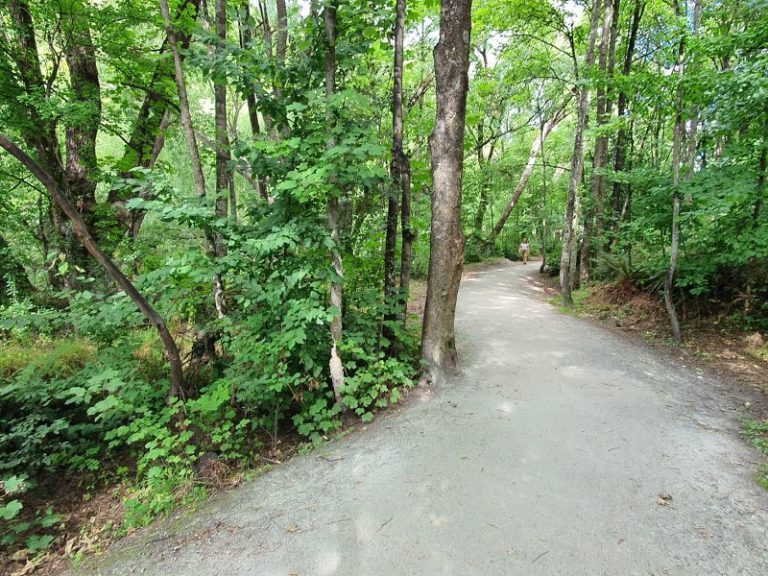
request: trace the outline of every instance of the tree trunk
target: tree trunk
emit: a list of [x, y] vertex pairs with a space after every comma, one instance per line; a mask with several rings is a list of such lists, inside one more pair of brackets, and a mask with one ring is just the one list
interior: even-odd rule
[[[683, 85], [685, 62], [685, 32], [683, 32], [679, 42], [676, 96], [676, 107], [673, 143], [673, 208], [672, 235], [670, 253], [670, 259], [664, 285], [664, 298], [674, 339], [678, 344], [683, 341], [672, 293], [674, 286], [674, 281], [679, 254], [680, 238], [680, 209], [681, 205], [680, 190], [683, 137], [684, 129], [683, 102]], [[682, 16], [679, 0], [675, 4], [675, 12], [678, 17]]]
[[[344, 384], [344, 370], [339, 351], [343, 335], [342, 315], [343, 303], [343, 262], [341, 252], [339, 226], [339, 199], [335, 173], [332, 172], [330, 177], [331, 189], [328, 200], [328, 219], [331, 238], [333, 243], [332, 254], [332, 264], [335, 275], [330, 288], [330, 303], [335, 312], [330, 328], [332, 342], [329, 365], [334, 394], [337, 404], [341, 405], [341, 390]], [[335, 114], [332, 101], [336, 91], [336, 8], [329, 3], [324, 6], [324, 22], [327, 47], [325, 66], [327, 107], [326, 116], [328, 135], [326, 146], [329, 151], [336, 146], [333, 130], [335, 123]]]
[[429, 141], [432, 159], [433, 192], [429, 271], [422, 335], [422, 354], [429, 376], [439, 382], [447, 372], [456, 369], [458, 365], [454, 327], [455, 310], [463, 265], [464, 239], [461, 221], [461, 208], [465, 126], [471, 22], [471, 0], [442, 0], [441, 5], [439, 41], [434, 51], [436, 78], [436, 123]]
[[554, 115], [542, 128], [532, 144], [527, 163], [521, 175], [510, 199], [493, 228], [489, 240], [490, 243], [494, 242], [497, 236], [501, 233], [512, 211], [516, 205], [530, 178], [533, 173], [538, 155], [543, 146], [546, 139], [551, 132], [565, 116], [566, 105], [563, 105]]
[[[201, 159], [196, 135], [191, 116], [182, 61], [178, 47], [176, 35], [170, 20], [170, 14], [167, 0], [160, 0], [161, 9], [173, 55], [176, 82], [179, 99], [179, 109], [191, 162], [197, 196], [203, 197], [207, 194]], [[214, 304], [219, 317], [223, 317], [226, 313], [223, 284], [217, 273], [212, 279]], [[216, 205], [218, 214], [220, 209], [219, 198], [222, 189], [224, 198], [223, 209], [226, 216], [226, 196], [228, 188], [225, 180], [219, 181], [219, 150], [217, 146], [217, 190]], [[215, 258], [217, 254], [217, 242], [215, 236], [206, 231], [207, 250], [211, 258]], [[219, 134], [218, 125], [220, 110], [220, 103], [217, 97], [215, 105], [217, 120], [217, 145]], [[226, 130], [226, 109], [224, 106], [224, 138], [227, 139]], [[217, 16], [219, 6], [217, 1]], [[218, 187], [224, 185], [223, 189]]]
[[276, 0], [277, 24], [276, 58], [279, 65], [283, 66], [285, 63], [288, 35], [288, 24], [286, 3], [285, 0]]
[[[619, 128], [616, 139], [614, 163], [614, 172], [620, 174], [624, 172], [626, 159], [626, 149], [629, 137], [627, 129], [623, 122], [627, 110], [628, 98], [626, 91], [622, 89], [619, 93], [617, 105], [617, 115], [619, 119]], [[646, 0], [636, 0], [634, 6], [627, 45], [622, 70], [622, 75], [625, 79], [630, 75], [639, 26], [646, 4]], [[613, 184], [612, 228], [616, 231], [621, 204], [624, 202], [622, 189], [624, 185], [618, 178]]]
[[94, 231], [96, 202], [95, 194], [96, 186], [95, 176], [97, 171], [96, 141], [101, 120], [101, 92], [95, 50], [91, 37], [87, 7], [77, 2], [68, 6], [68, 12], [64, 15], [67, 20], [65, 34], [68, 44], [65, 49], [65, 57], [69, 71], [72, 100], [82, 111], [88, 111], [85, 115], [78, 114], [76, 123], [66, 126], [66, 146], [67, 156], [66, 168], [70, 196], [90, 230]]
[[160, 6], [166, 29], [167, 36], [172, 50], [176, 82], [179, 100], [179, 109], [181, 121], [189, 152], [197, 195], [203, 198], [206, 194], [205, 180], [199, 150], [191, 116], [181, 55], [179, 50], [177, 37], [171, 21], [168, 0], [160, 0]]
[[[171, 121], [173, 109], [165, 87], [167, 80], [174, 77], [174, 63], [164, 58], [158, 61], [153, 72], [142, 104], [132, 126], [130, 136], [124, 150], [123, 155], [117, 165], [121, 177], [129, 179], [131, 169], [137, 167], [151, 168], [164, 147], [165, 141], [165, 133]], [[108, 191], [108, 200], [115, 212], [115, 216], [129, 238], [136, 240], [145, 216], [143, 211], [127, 210], [126, 205], [128, 200], [123, 189]], [[192, 11], [192, 17], [196, 19], [199, 12], [200, 0], [183, 0], [178, 6], [174, 16], [174, 21], [178, 20], [180, 16]], [[192, 36], [184, 32], [179, 32], [176, 37], [181, 50], [180, 56], [183, 61]], [[159, 49], [159, 54], [167, 53], [169, 41], [166, 37]], [[143, 198], [152, 199], [152, 194], [142, 194]], [[194, 10], [189, 10], [190, 5]]]
[[[24, 94], [36, 94], [46, 84], [43, 78], [33, 20], [28, 3], [24, 0], [12, 0], [8, 3], [11, 25], [16, 37], [16, 46], [11, 55], [18, 69]], [[24, 108], [29, 121], [24, 123], [21, 128], [21, 136], [27, 146], [33, 150], [38, 163], [55, 181], [62, 190], [66, 191], [68, 187], [64, 165], [60, 154], [56, 120], [41, 115], [36, 105], [26, 104]], [[46, 221], [50, 226], [49, 238], [58, 253], [64, 254], [69, 262], [75, 263], [77, 259], [72, 256], [74, 252], [66, 219], [55, 203], [50, 203], [48, 217]], [[55, 266], [49, 266], [49, 283], [56, 288], [73, 288], [75, 268], [73, 264], [67, 274], [58, 274]]]
[[[252, 19], [250, 13], [249, 3], [246, 2], [243, 7], [243, 16], [238, 22], [240, 30], [240, 45], [242, 49], [253, 49], [253, 39], [251, 27]], [[258, 114], [258, 109], [257, 102], [254, 90], [249, 90], [246, 96], [247, 107], [252, 136], [255, 138], [261, 134], [261, 129]], [[256, 187], [261, 197], [265, 200], [269, 201], [269, 195], [267, 182], [265, 178], [256, 176]]]
[[415, 236], [410, 224], [411, 210], [411, 173], [410, 160], [407, 154], [403, 153], [401, 160], [401, 171], [400, 175], [402, 195], [401, 208], [401, 257], [400, 272], [399, 305], [403, 329], [407, 328], [407, 306], [409, 298], [409, 292], [412, 256], [412, 248]]
[[[215, 132], [216, 140], [216, 178], [215, 215], [220, 219], [226, 218], [228, 214], [228, 197], [230, 193], [230, 187], [231, 175], [228, 171], [227, 166], [230, 157], [227, 124], [227, 106], [226, 102], [227, 84], [218, 73], [219, 78], [214, 85]], [[215, 10], [216, 44], [216, 62], [223, 61], [226, 48], [227, 22], [227, 5], [226, 0], [216, 0]], [[218, 316], [222, 319], [226, 314], [226, 307], [223, 282], [219, 274], [214, 274], [213, 280], [214, 301]], [[217, 258], [223, 257], [227, 252], [221, 234], [217, 232], [213, 234], [213, 255]]]
[[[591, 276], [592, 256], [592, 241], [601, 242], [602, 238], [605, 204], [605, 186], [606, 178], [604, 171], [608, 162], [608, 134], [598, 132], [594, 142], [593, 166], [590, 183], [592, 204], [587, 211], [588, 215], [585, 219], [584, 234], [580, 264], [580, 278], [582, 283], [588, 282]], [[610, 99], [610, 83], [613, 77], [618, 13], [620, 6], [620, 0], [605, 0], [599, 59], [600, 84], [598, 85], [596, 111], [596, 125], [598, 130], [607, 123], [611, 115], [612, 103]]]
[[395, 266], [398, 217], [401, 215], [399, 197], [403, 192], [403, 121], [403, 61], [406, 0], [396, 0], [395, 44], [394, 51], [392, 103], [393, 125], [393, 141], [390, 171], [393, 187], [389, 190], [384, 260], [384, 293], [386, 309], [383, 334], [390, 343], [390, 352], [396, 353], [398, 347], [392, 325], [400, 315], [395, 308], [399, 298], [398, 291], [395, 282]]
[[[566, 209], [560, 270], [560, 283], [564, 306], [573, 306], [572, 291], [574, 271], [576, 260], [575, 247], [574, 220], [578, 188], [582, 178], [584, 159], [584, 135], [588, 122], [590, 106], [590, 91], [587, 85], [583, 84], [575, 89], [578, 91], [578, 115], [574, 141], [574, 149], [572, 157]], [[594, 0], [593, 4], [588, 47], [584, 64], [587, 71], [594, 63], [594, 55], [597, 32], [599, 27], [601, 0]], [[574, 71], [577, 81], [581, 80], [578, 69], [578, 63], [575, 57], [575, 51], [572, 44], [572, 52]]]
[[44, 185], [53, 200], [71, 222], [74, 232], [88, 251], [106, 270], [134, 302], [150, 323], [154, 325], [164, 345], [170, 364], [170, 397], [183, 396], [184, 385], [182, 364], [178, 348], [163, 319], [153, 308], [146, 299], [133, 285], [125, 275], [99, 247], [78, 211], [58, 184], [44, 169], [5, 135], [0, 134], [0, 145], [24, 165]]

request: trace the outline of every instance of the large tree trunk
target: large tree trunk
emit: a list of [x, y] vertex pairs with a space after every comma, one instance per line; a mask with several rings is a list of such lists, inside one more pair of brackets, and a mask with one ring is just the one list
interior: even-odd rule
[[445, 373], [458, 367], [454, 327], [455, 310], [463, 265], [464, 239], [461, 220], [462, 183], [471, 21], [471, 0], [442, 0], [441, 5], [439, 41], [434, 51], [436, 78], [436, 123], [429, 142], [432, 158], [433, 191], [429, 270], [422, 336], [422, 356], [429, 374], [433, 379], [440, 380]]
[[406, 5], [406, 0], [396, 0], [395, 42], [393, 72], [392, 110], [393, 118], [393, 135], [392, 158], [390, 168], [392, 187], [388, 192], [388, 203], [384, 261], [384, 293], [386, 309], [383, 334], [390, 343], [390, 351], [394, 353], [397, 348], [396, 338], [392, 325], [400, 315], [395, 309], [396, 303], [399, 299], [395, 279], [396, 272], [395, 267], [398, 219], [401, 214], [399, 197], [402, 193], [403, 163], [403, 91], [402, 87], [403, 71], [404, 31]]
[[[588, 86], [583, 84], [579, 87], [575, 88], [578, 92], [578, 114], [574, 140], [574, 149], [572, 157], [563, 234], [563, 244], [560, 269], [560, 281], [563, 304], [567, 306], [573, 305], [572, 294], [576, 257], [575, 250], [574, 217], [576, 213], [576, 208], [578, 188], [581, 182], [584, 162], [584, 135], [588, 122], [590, 106], [590, 91]], [[601, 0], [594, 0], [593, 4], [587, 52], [585, 56], [584, 67], [587, 71], [593, 64], [596, 38], [599, 27]], [[575, 50], [572, 42], [572, 53], [575, 77], [579, 80], [578, 63], [575, 56]]]
[[91, 234], [81, 215], [55, 180], [36, 162], [5, 135], [0, 134], [0, 145], [24, 165], [46, 188], [54, 201], [71, 222], [74, 232], [88, 251], [106, 270], [134, 302], [147, 319], [156, 329], [164, 345], [170, 364], [170, 396], [175, 397], [183, 395], [184, 385], [182, 364], [178, 348], [163, 319], [153, 308], [144, 296], [139, 292], [125, 275], [100, 248]]
[[[18, 69], [24, 94], [37, 94], [46, 84], [43, 78], [32, 16], [27, 0], [11, 0], [8, 4], [11, 26], [16, 37], [16, 47], [11, 55]], [[25, 104], [25, 114], [28, 120], [21, 127], [21, 136], [26, 144], [33, 152], [38, 163], [55, 181], [62, 190], [67, 191], [68, 187], [65, 168], [60, 153], [56, 121], [40, 113], [35, 104]], [[68, 262], [74, 264], [78, 259], [72, 256], [78, 250], [72, 243], [67, 220], [55, 203], [50, 203], [48, 217], [45, 221], [48, 228], [47, 235], [57, 252], [65, 255]], [[66, 274], [58, 274], [55, 266], [49, 266], [49, 283], [56, 288], [74, 288], [75, 266], [72, 265]]]
[[551, 132], [566, 115], [566, 105], [563, 105], [554, 115], [550, 120], [546, 122], [533, 142], [526, 165], [520, 177], [511, 197], [493, 228], [488, 242], [493, 242], [503, 229], [512, 211], [516, 205], [530, 178], [533, 173], [538, 155], [542, 149], [546, 139]]
[[[92, 234], [98, 239], [96, 232], [96, 174], [98, 170], [96, 151], [96, 143], [102, 112], [100, 83], [96, 60], [96, 52], [91, 37], [87, 8], [80, 1], [67, 5], [67, 11], [64, 15], [67, 44], [65, 48], [65, 56], [69, 71], [72, 101], [80, 110], [75, 122], [66, 125], [66, 171], [70, 197], [74, 203]], [[84, 249], [73, 251], [79, 266], [91, 276], [97, 276], [99, 266], [92, 267], [93, 261]]]
[[[344, 372], [339, 350], [343, 335], [342, 315], [343, 303], [343, 262], [341, 253], [339, 225], [339, 199], [335, 173], [330, 175], [331, 185], [328, 201], [328, 219], [331, 238], [333, 242], [332, 255], [332, 264], [336, 277], [332, 280], [330, 290], [330, 304], [336, 311], [330, 326], [332, 344], [329, 364], [334, 394], [337, 404], [341, 405], [341, 390], [344, 384]], [[324, 22], [327, 47], [325, 66], [327, 107], [326, 116], [328, 135], [326, 146], [329, 151], [336, 146], [333, 130], [335, 123], [335, 116], [332, 100], [336, 91], [336, 8], [328, 2], [324, 8]]]

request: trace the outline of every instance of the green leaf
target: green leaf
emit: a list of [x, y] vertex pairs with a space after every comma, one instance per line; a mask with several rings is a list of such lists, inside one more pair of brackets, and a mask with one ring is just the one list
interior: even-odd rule
[[17, 516], [23, 507], [22, 503], [18, 500], [12, 500], [7, 504], [1, 507], [0, 508], [0, 518], [6, 521], [11, 520]]
[[33, 535], [27, 539], [25, 543], [27, 548], [33, 551], [39, 551], [48, 548], [53, 541], [55, 536], [49, 535]]
[[12, 494], [18, 492], [22, 492], [24, 488], [26, 477], [14, 475], [2, 481], [3, 487], [7, 494]]

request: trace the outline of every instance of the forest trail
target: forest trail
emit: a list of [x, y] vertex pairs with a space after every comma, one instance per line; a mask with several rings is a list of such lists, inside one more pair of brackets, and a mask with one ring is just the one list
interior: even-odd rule
[[725, 390], [724, 384], [666, 360], [603, 329], [562, 314], [541, 298], [533, 281], [539, 266], [508, 265], [469, 275], [463, 279], [457, 317], [464, 374], [399, 411], [381, 417], [363, 433], [358, 433], [295, 460], [191, 513], [123, 541], [96, 566], [81, 568], [77, 574], [183, 576], [472, 575], [569, 576], [768, 575], [768, 495], [752, 479], [758, 455], [737, 436], [741, 401]]

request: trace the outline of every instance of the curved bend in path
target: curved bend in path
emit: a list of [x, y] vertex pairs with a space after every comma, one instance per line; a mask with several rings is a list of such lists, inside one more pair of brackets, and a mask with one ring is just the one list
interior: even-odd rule
[[180, 576], [285, 576], [512, 575], [529, 576], [768, 575], [768, 495], [752, 480], [757, 456], [738, 436], [739, 401], [721, 390], [723, 384], [674, 365], [598, 327], [559, 313], [535, 294], [536, 267], [517, 264], [471, 275], [462, 282], [458, 319], [464, 373], [422, 401], [379, 419], [368, 429], [292, 462], [180, 519], [126, 541], [84, 574]]

